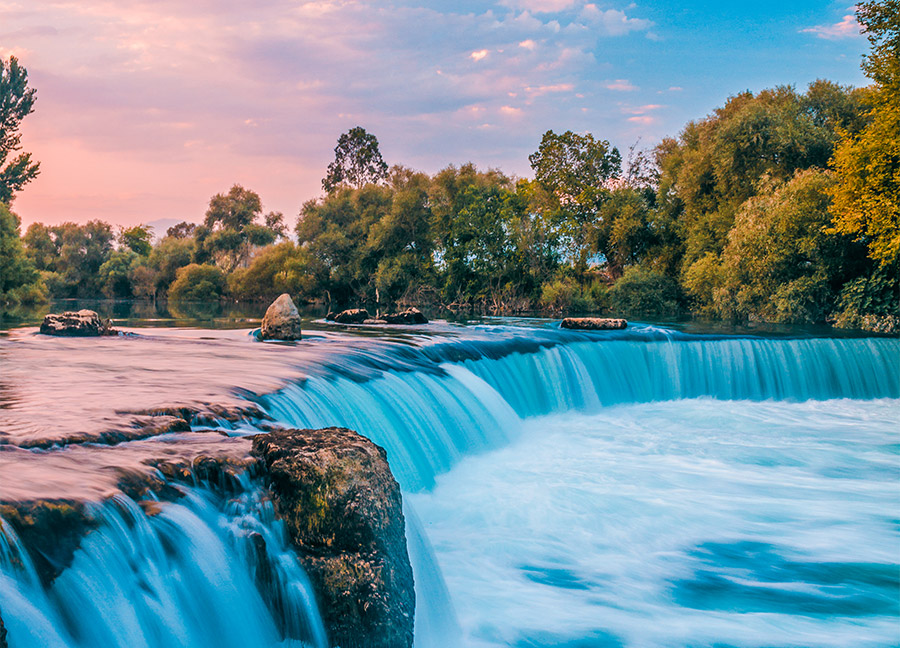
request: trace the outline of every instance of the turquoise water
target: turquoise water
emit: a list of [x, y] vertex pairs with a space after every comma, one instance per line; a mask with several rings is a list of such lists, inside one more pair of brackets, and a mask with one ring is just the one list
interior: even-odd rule
[[[416, 645], [420, 647], [738, 647], [899, 646], [900, 630], [900, 340], [889, 338], [759, 337], [687, 334], [655, 326], [635, 325], [623, 332], [571, 333], [546, 322], [520, 321], [466, 327], [444, 324], [408, 331], [346, 333], [323, 325], [298, 344], [262, 344], [246, 331], [133, 329], [125, 336], [98, 341], [54, 340], [20, 328], [0, 338], [0, 451], [0, 490], [27, 498], [47, 489], [89, 497], [106, 489], [109, 472], [145, 461], [156, 445], [188, 443], [176, 434], [106, 446], [72, 440], [70, 446], [31, 451], [36, 444], [96, 432], [101, 425], [129, 427], [128, 410], [175, 404], [253, 402], [280, 424], [299, 427], [348, 426], [384, 446], [407, 503], [408, 541], [417, 585]], [[325, 645], [316, 607], [279, 524], [249, 481], [232, 501], [198, 488], [152, 517], [124, 497], [92, 507], [99, 524], [51, 589], [37, 583], [12, 535], [0, 552], [0, 605], [13, 648], [110, 646]], [[254, 420], [212, 422], [231, 437], [255, 433]], [[252, 534], [265, 537], [270, 552], [261, 566]], [[262, 585], [255, 576], [262, 569], [280, 576]]]
[[895, 646], [900, 644], [900, 440], [897, 433], [900, 402], [891, 399], [788, 402], [717, 401], [707, 398], [610, 407], [597, 414], [567, 413], [525, 421], [518, 437], [506, 448], [467, 459], [439, 478], [433, 491], [409, 496], [429, 535], [469, 646]]

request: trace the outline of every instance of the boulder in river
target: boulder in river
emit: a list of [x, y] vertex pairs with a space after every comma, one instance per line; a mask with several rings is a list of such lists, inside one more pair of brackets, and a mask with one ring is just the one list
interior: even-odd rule
[[624, 329], [628, 326], [626, 319], [608, 318], [586, 317], [575, 318], [570, 317], [562, 320], [561, 327], [566, 329], [589, 330], [609, 330]]
[[361, 324], [365, 322], [365, 320], [370, 319], [370, 316], [366, 309], [349, 309], [341, 312], [334, 316], [334, 321], [343, 324]]
[[383, 319], [390, 324], [402, 324], [407, 325], [420, 324], [424, 324], [428, 323], [428, 319], [424, 315], [418, 308], [411, 307], [397, 313], [383, 315]]
[[289, 294], [283, 293], [269, 306], [262, 321], [260, 332], [260, 337], [265, 340], [282, 340], [293, 341], [301, 338], [301, 318], [297, 309]]
[[392, 475], [383, 449], [349, 429], [327, 428], [319, 430], [276, 430], [253, 438], [253, 453], [260, 457], [271, 485], [276, 513], [286, 524], [297, 554], [313, 585], [332, 645], [346, 646], [363, 645], [373, 648], [408, 648], [412, 646], [415, 600], [413, 577], [407, 550], [400, 487]]
[[83, 309], [78, 311], [69, 311], [58, 314], [50, 314], [46, 315], [40, 327], [40, 333], [48, 335], [63, 336], [86, 337], [106, 335], [116, 335], [117, 331], [113, 328], [110, 319], [102, 320], [95, 311]]

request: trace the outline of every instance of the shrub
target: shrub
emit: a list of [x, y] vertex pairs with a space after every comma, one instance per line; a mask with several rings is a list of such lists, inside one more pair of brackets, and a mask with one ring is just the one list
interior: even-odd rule
[[221, 270], [215, 266], [207, 264], [202, 265], [191, 264], [176, 270], [176, 278], [169, 288], [169, 297], [174, 300], [205, 301], [215, 301], [220, 299], [223, 293], [225, 285], [225, 276]]
[[610, 305], [614, 311], [625, 313], [656, 315], [673, 315], [680, 312], [681, 296], [679, 288], [675, 280], [670, 277], [649, 269], [638, 267], [628, 268], [623, 276], [609, 289]]

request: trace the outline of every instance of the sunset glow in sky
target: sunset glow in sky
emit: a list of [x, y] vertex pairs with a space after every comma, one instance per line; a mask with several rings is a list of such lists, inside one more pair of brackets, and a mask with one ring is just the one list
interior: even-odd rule
[[638, 140], [642, 149], [678, 132], [686, 121], [702, 117], [737, 92], [793, 83], [800, 91], [818, 77], [853, 85], [866, 85], [858, 65], [867, 45], [846, 2], [768, 1], [729, 3], [708, 1], [586, 2], [582, 0], [335, 1], [263, 0], [0, 0], [0, 56], [17, 55], [39, 95], [35, 112], [23, 122], [23, 145], [41, 164], [41, 175], [20, 194], [13, 206], [25, 224], [102, 219], [120, 225], [166, 219], [201, 221], [210, 197], [237, 182], [260, 193], [266, 210], [281, 210], [292, 225], [302, 203], [321, 194], [320, 182], [339, 134], [359, 124], [378, 137], [385, 160], [432, 173], [452, 163], [472, 162], [522, 176], [531, 175], [527, 159], [545, 130], [589, 132], [626, 150]]

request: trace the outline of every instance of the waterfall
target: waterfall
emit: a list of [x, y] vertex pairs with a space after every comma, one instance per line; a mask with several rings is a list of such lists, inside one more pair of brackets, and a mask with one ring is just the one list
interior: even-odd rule
[[406, 491], [432, 487], [436, 475], [449, 470], [464, 454], [503, 445], [520, 426], [523, 418], [570, 410], [591, 412], [607, 405], [705, 397], [732, 400], [823, 400], [839, 398], [869, 399], [900, 396], [900, 340], [889, 338], [825, 339], [707, 338], [654, 335], [649, 339], [620, 336], [600, 341], [571, 335], [561, 344], [507, 337], [494, 341], [454, 340], [420, 348], [399, 347], [394, 369], [383, 355], [376, 365], [368, 358], [347, 357], [342, 369], [312, 377], [257, 399], [261, 406], [275, 419], [289, 426], [314, 428], [332, 425], [352, 428], [386, 448], [394, 474]]
[[85, 536], [70, 566], [44, 591], [28, 557], [9, 525], [4, 522], [0, 536], [0, 606], [13, 648], [161, 648], [173, 646], [243, 648], [302, 647], [325, 648], [328, 644], [307, 578], [289, 548], [285, 532], [261, 490], [248, 484], [248, 489], [222, 505], [213, 494], [200, 488], [186, 489], [184, 497], [176, 503], [164, 503], [150, 515], [131, 499], [121, 495], [93, 507], [89, 514], [99, 527]]

